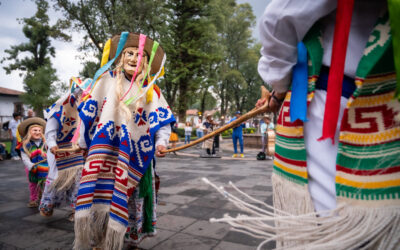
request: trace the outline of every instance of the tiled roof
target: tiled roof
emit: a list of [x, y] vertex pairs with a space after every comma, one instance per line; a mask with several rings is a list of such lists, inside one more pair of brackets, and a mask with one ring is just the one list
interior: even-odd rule
[[0, 88], [0, 94], [5, 95], [14, 95], [18, 96], [24, 93], [25, 92], [20, 91], [7, 88], [1, 87]]

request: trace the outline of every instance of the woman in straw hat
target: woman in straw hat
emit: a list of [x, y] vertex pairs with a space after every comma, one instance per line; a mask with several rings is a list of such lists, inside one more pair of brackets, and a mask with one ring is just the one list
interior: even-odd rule
[[[101, 73], [97, 73], [86, 99], [81, 106], [80, 117], [82, 119], [80, 147], [88, 150], [88, 154], [83, 171], [78, 195], [75, 218], [75, 248], [80, 249], [90, 247], [105, 249], [122, 249], [124, 239], [131, 245], [136, 246], [144, 237], [154, 235], [156, 219], [155, 161], [154, 156], [162, 157], [166, 155], [162, 152], [167, 146], [170, 133], [170, 123], [175, 121], [174, 117], [158, 86], [154, 85], [155, 80], [163, 74], [163, 67], [166, 57], [164, 51], [158, 43], [142, 34], [124, 32], [109, 40], [105, 45], [103, 56]], [[115, 70], [103, 73], [102, 71], [115, 62]], [[98, 81], [96, 76], [102, 74]]]
[[23, 136], [21, 151], [21, 157], [23, 162], [25, 166], [25, 171], [29, 181], [30, 199], [27, 207], [38, 207], [40, 199], [40, 194], [47, 176], [48, 168], [47, 163], [34, 164], [46, 159], [46, 153], [45, 139], [43, 134], [44, 128], [46, 125], [46, 121], [39, 117], [35, 117], [24, 120], [18, 127], [18, 131], [22, 138]]

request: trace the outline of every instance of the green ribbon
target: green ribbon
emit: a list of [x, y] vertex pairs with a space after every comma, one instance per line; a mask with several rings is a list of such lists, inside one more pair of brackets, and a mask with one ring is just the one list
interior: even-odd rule
[[396, 90], [394, 98], [400, 101], [400, 0], [388, 0], [388, 6], [392, 37], [394, 56], [394, 60], [396, 72], [397, 82]]
[[143, 213], [143, 232], [154, 232], [154, 228], [152, 223], [153, 221], [153, 188], [152, 169], [152, 164], [150, 164], [150, 165], [145, 173], [142, 177], [140, 181], [139, 188], [139, 198], [144, 198]]
[[[145, 80], [150, 71], [151, 67], [151, 65], [155, 56], [157, 49], [159, 45], [160, 44], [156, 41], [154, 41], [153, 44], [152, 50], [149, 62], [149, 68], [148, 66], [147, 71], [144, 78], [143, 79], [139, 87], [139, 90], [141, 90], [143, 86]], [[125, 104], [128, 105], [137, 97], [132, 97], [125, 101]]]

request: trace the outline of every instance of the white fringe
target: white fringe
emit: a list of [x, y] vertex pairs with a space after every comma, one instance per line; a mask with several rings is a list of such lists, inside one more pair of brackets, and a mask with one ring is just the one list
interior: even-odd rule
[[108, 214], [109, 206], [107, 205], [96, 204], [92, 205], [91, 209], [77, 211], [75, 214], [75, 222], [74, 226], [75, 232], [75, 236], [74, 249], [86, 249], [94, 247], [99, 247], [103, 249], [104, 241], [106, 235], [107, 225], [109, 218], [109, 212]]
[[124, 242], [124, 236], [126, 232], [126, 227], [118, 222], [113, 220], [109, 220], [104, 244], [102, 249], [122, 249]]
[[[211, 218], [209, 222], [224, 222], [229, 224], [237, 231], [242, 232], [254, 237], [266, 239], [256, 249], [261, 249], [263, 245], [271, 241], [281, 241], [286, 244], [277, 245], [277, 250], [286, 249], [290, 250], [299, 249], [321, 249], [325, 250], [334, 249], [400, 249], [400, 204], [396, 205], [381, 207], [373, 207], [351, 206], [347, 204], [341, 204], [334, 210], [323, 212], [324, 217], [318, 217], [319, 213], [306, 211], [310, 209], [309, 205], [302, 205], [296, 199], [294, 194], [288, 194], [293, 196], [289, 203], [296, 204], [291, 208], [298, 211], [304, 209], [304, 213], [296, 214], [282, 210], [255, 199], [247, 195], [230, 182], [230, 185], [241, 195], [260, 206], [258, 207], [247, 202], [235, 196], [228, 192], [222, 187], [218, 187], [207, 179], [203, 178], [204, 182], [212, 186], [226, 198], [239, 208], [250, 215], [239, 215], [235, 218], [225, 214], [224, 218], [218, 219]], [[309, 199], [306, 197], [300, 197], [300, 199]], [[292, 245], [294, 241], [298, 245]], [[290, 241], [290, 245], [285, 243]]]
[[56, 180], [54, 180], [50, 187], [51, 190], [55, 189], [58, 192], [60, 192], [68, 190], [75, 184], [78, 174], [80, 180], [80, 174], [83, 168], [83, 164], [82, 166], [76, 167], [61, 171], [58, 171], [58, 176]]

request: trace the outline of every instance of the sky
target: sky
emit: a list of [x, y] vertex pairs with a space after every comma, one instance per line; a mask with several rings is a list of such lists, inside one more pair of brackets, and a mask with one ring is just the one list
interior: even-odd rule
[[[0, 60], [8, 54], [3, 51], [13, 45], [17, 45], [23, 42], [28, 42], [22, 31], [23, 25], [16, 20], [19, 18], [32, 17], [36, 11], [36, 6], [34, 2], [30, 0], [0, 0]], [[72, 41], [67, 43], [62, 41], [52, 40], [52, 46], [55, 47], [56, 56], [51, 59], [53, 66], [57, 71], [57, 75], [60, 81], [67, 84], [72, 76], [78, 76], [79, 72], [83, 66], [81, 62], [77, 57], [79, 54], [78, 47], [82, 40], [83, 35], [77, 32], [68, 32], [72, 37]], [[23, 78], [19, 72], [15, 71], [7, 75], [3, 67], [9, 64], [7, 60], [0, 65], [0, 87], [8, 88], [23, 91]], [[271, 0], [237, 0], [237, 3], [250, 3], [253, 9], [253, 12], [258, 21], [266, 6]], [[48, 13], [50, 20], [50, 24], [54, 24], [61, 15], [52, 8], [49, 8]], [[258, 41], [258, 22], [254, 28], [253, 33], [254, 38]]]

